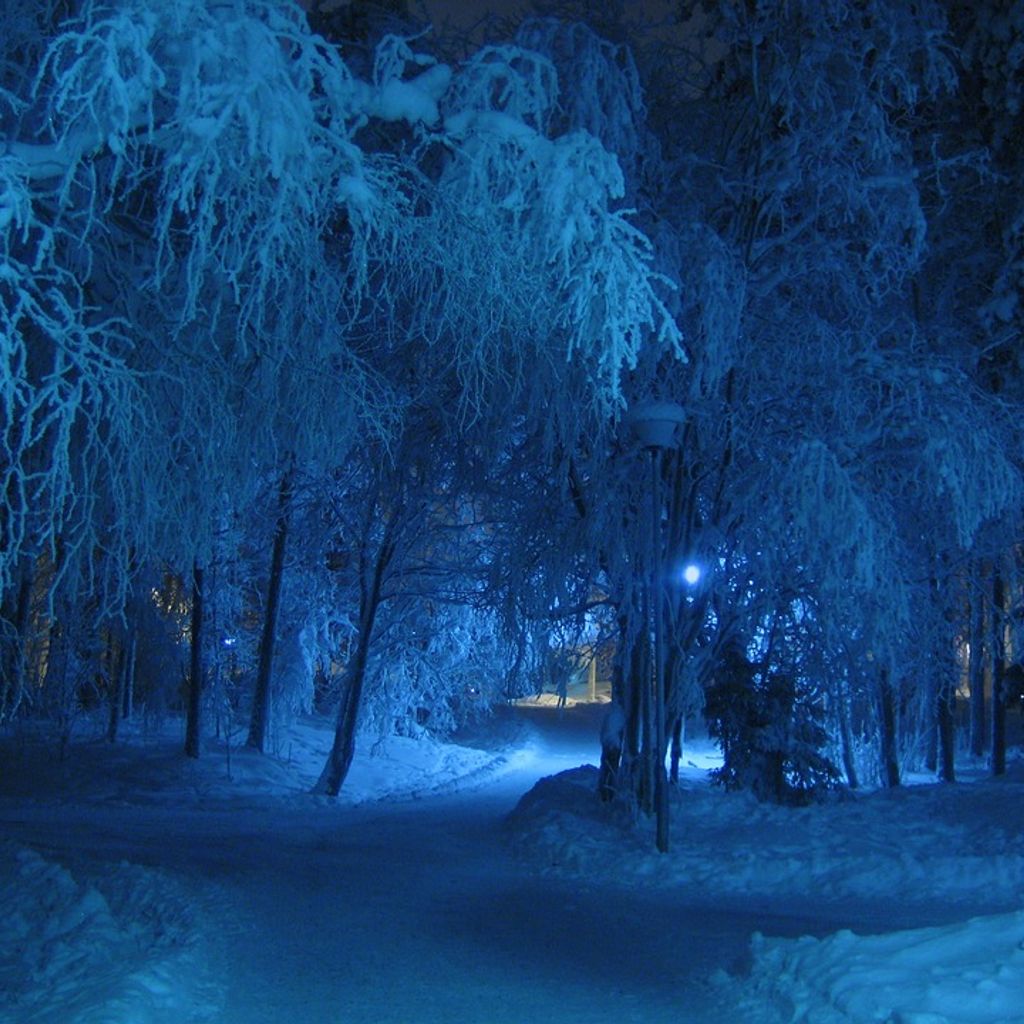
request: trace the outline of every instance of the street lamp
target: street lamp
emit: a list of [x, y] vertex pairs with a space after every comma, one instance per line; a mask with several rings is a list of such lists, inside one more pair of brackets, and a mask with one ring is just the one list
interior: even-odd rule
[[679, 430], [685, 419], [685, 413], [679, 404], [669, 401], [644, 401], [631, 408], [627, 414], [626, 419], [636, 437], [649, 453], [651, 483], [650, 490], [651, 528], [651, 598], [649, 602], [653, 619], [651, 637], [654, 669], [652, 682], [655, 714], [655, 729], [654, 796], [656, 820], [656, 847], [663, 854], [669, 849], [669, 811], [667, 781], [665, 770], [666, 740], [666, 704], [662, 618], [663, 593], [661, 519], [661, 455], [665, 450], [677, 447]]

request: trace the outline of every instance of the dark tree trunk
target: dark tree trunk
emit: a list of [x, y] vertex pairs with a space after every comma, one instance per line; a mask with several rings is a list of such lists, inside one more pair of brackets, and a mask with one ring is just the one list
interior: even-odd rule
[[640, 788], [640, 805], [643, 811], [648, 814], [653, 813], [655, 806], [655, 791], [656, 765], [655, 748], [656, 744], [654, 694], [656, 668], [650, 647], [651, 613], [650, 594], [646, 601], [645, 629], [643, 646], [646, 656], [644, 660], [644, 674], [640, 681], [634, 680], [639, 684], [642, 715], [641, 751], [642, 780]]
[[969, 678], [970, 694], [970, 748], [973, 756], [980, 757], [984, 755], [986, 748], [986, 736], [985, 725], [986, 715], [984, 681], [985, 647], [984, 639], [985, 629], [984, 603], [979, 595], [971, 602]]
[[288, 508], [291, 491], [290, 471], [282, 479], [279, 498], [279, 512], [274, 535], [271, 567], [263, 629], [259, 649], [257, 676], [255, 685], [249, 732], [246, 745], [261, 752], [265, 751], [271, 699], [271, 686], [272, 668], [288, 529]]
[[129, 630], [126, 642], [127, 646], [122, 666], [123, 675], [122, 696], [123, 694], [122, 711], [122, 719], [129, 720], [133, 717], [136, 661], [138, 642], [138, 625], [134, 621], [129, 624]]
[[358, 643], [351, 662], [346, 670], [332, 748], [313, 792], [330, 796], [338, 796], [351, 765], [355, 750], [355, 738], [363, 692], [370, 641], [366, 623], [361, 623]]
[[621, 704], [613, 700], [606, 713], [602, 725], [600, 735], [602, 752], [598, 780], [598, 793], [602, 802], [612, 801], [617, 794], [617, 779], [620, 768], [624, 737], [625, 719]]
[[623, 708], [625, 719], [620, 763], [616, 778], [616, 795], [620, 798], [631, 799], [638, 798], [642, 788], [642, 769], [643, 719], [642, 682], [647, 661], [646, 648], [641, 635], [633, 633], [624, 617], [621, 617], [619, 638], [620, 653], [617, 657], [615, 671], [615, 686], [616, 698]]
[[134, 619], [135, 607], [133, 598], [130, 591], [125, 598], [122, 615], [125, 629], [111, 629], [108, 657], [108, 670], [110, 674], [110, 712], [107, 737], [109, 743], [117, 742], [120, 721], [128, 716], [127, 706], [129, 702], [128, 689], [131, 684], [134, 670], [136, 624]]
[[883, 669], [879, 681], [880, 734], [880, 749], [882, 765], [882, 784], [888, 788], [894, 788], [900, 785], [900, 775], [898, 755], [897, 720], [897, 710], [896, 697], [887, 671]]
[[109, 633], [107, 656], [107, 666], [110, 690], [109, 697], [109, 713], [107, 733], [107, 741], [112, 744], [117, 742], [123, 702], [125, 647], [123, 641], [118, 638], [115, 630], [111, 629]]
[[930, 682], [922, 710], [923, 728], [926, 743], [925, 748], [925, 766], [927, 771], [935, 773], [938, 768], [940, 737], [939, 738], [940, 722], [939, 713], [942, 700], [942, 691], [941, 686], [936, 686]]
[[374, 565], [371, 580], [362, 582], [360, 598], [359, 632], [356, 649], [346, 670], [332, 748], [313, 792], [333, 797], [338, 795], [350, 768], [355, 750], [355, 741], [370, 645], [380, 603], [384, 575], [394, 553], [394, 546], [390, 538], [386, 537], [379, 550]]
[[365, 627], [361, 624], [359, 640], [353, 658], [346, 671], [337, 718], [333, 744], [326, 763], [312, 792], [337, 797], [351, 766], [355, 750], [355, 738], [365, 678], [367, 657], [369, 649], [369, 637]]
[[25, 691], [26, 659], [32, 588], [34, 580], [34, 563], [28, 559], [23, 559], [16, 595], [9, 609], [8, 600], [4, 601], [3, 616], [11, 622], [12, 632], [0, 648], [0, 718], [0, 722], [17, 710]]
[[185, 753], [188, 757], [199, 758], [201, 751], [201, 707], [203, 666], [202, 662], [203, 620], [203, 569], [198, 563], [194, 563], [193, 570], [192, 603], [190, 629], [191, 635], [191, 653], [186, 726]]
[[993, 575], [993, 603], [991, 624], [992, 694], [991, 698], [992, 712], [992, 735], [991, 768], [992, 774], [996, 776], [1006, 774], [1006, 707], [1004, 683], [1005, 666], [1004, 631], [1004, 587], [1001, 572], [997, 567]]
[[623, 667], [624, 682], [628, 690], [628, 697], [625, 705], [627, 713], [626, 748], [631, 761], [638, 761], [643, 743], [643, 719], [644, 713], [643, 686], [648, 664], [646, 645], [638, 637], [634, 637], [629, 647], [628, 664]]
[[628, 740], [633, 746], [629, 760], [630, 773], [622, 773], [622, 784], [629, 786], [639, 808], [647, 815], [654, 811], [655, 758], [654, 753], [655, 738], [654, 729], [653, 685], [654, 669], [647, 630], [649, 623], [645, 609], [643, 634], [633, 636], [630, 664], [631, 709], [636, 719], [627, 727]]
[[945, 681], [939, 685], [936, 709], [939, 745], [939, 757], [938, 776], [940, 781], [952, 783], [955, 779], [955, 686]]

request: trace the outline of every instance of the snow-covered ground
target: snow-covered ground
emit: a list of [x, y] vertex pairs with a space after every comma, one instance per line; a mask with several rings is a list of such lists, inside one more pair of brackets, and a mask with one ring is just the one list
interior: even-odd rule
[[799, 810], [772, 808], [707, 786], [713, 749], [691, 745], [681, 789], [673, 795], [672, 851], [655, 854], [649, 822], [627, 823], [594, 799], [596, 734], [602, 708], [582, 703], [560, 712], [547, 700], [510, 709], [466, 746], [364, 736], [341, 799], [309, 796], [331, 734], [325, 722], [302, 720], [274, 758], [212, 741], [198, 763], [182, 757], [180, 727], [133, 734], [114, 747], [84, 734], [60, 761], [55, 746], [20, 730], [0, 740], [0, 1016], [1, 1024], [410, 1022], [752, 1022], [882, 1022], [920, 1024], [1024, 1022], [1024, 766], [1017, 760], [1004, 780], [974, 779], [954, 786], [918, 785]]
[[[542, 780], [518, 805], [511, 819], [520, 854], [543, 869], [591, 881], [611, 879], [638, 887], [656, 886], [697, 903], [819, 910], [857, 925], [823, 937], [772, 938], [752, 936], [750, 973], [719, 970], [711, 976], [724, 1008], [721, 1020], [959, 1024], [1024, 1022], [1024, 762], [1016, 761], [1007, 777], [992, 781], [979, 766], [962, 774], [971, 781], [950, 786], [917, 782], [900, 790], [847, 796], [825, 805], [795, 809], [761, 805], [746, 794], [727, 794], [707, 785], [707, 769], [715, 765], [715, 751], [698, 744], [672, 798], [670, 855], [653, 852], [653, 826], [623, 820], [593, 801], [597, 771], [587, 766]], [[888, 931], [894, 925], [935, 919], [954, 922]]]

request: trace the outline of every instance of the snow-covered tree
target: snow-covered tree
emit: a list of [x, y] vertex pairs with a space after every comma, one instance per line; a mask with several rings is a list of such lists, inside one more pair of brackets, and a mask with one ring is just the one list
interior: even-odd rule
[[[835, 676], [880, 703], [879, 729], [899, 700], [931, 688], [936, 657], [951, 668], [956, 649], [941, 625], [957, 568], [967, 553], [991, 547], [995, 524], [1012, 537], [1022, 488], [1010, 411], [975, 386], [955, 325], [919, 308], [927, 260], [956, 237], [929, 240], [928, 229], [946, 230], [937, 176], [958, 167], [977, 176], [977, 161], [968, 153], [927, 150], [923, 143], [941, 97], [952, 97], [957, 81], [942, 9], [928, 4], [911, 17], [902, 4], [879, 2], [853, 9], [845, 4], [682, 4], [680, 18], [688, 27], [689, 63], [676, 52], [640, 67], [648, 81], [649, 123], [662, 149], [640, 167], [632, 190], [642, 197], [659, 267], [680, 282], [679, 313], [689, 360], [685, 364], [642, 354], [626, 394], [676, 398], [688, 413], [680, 450], [663, 463], [667, 565], [701, 561], [707, 572], [694, 592], [670, 587], [668, 632], [677, 651], [668, 668], [680, 707], [691, 705], [693, 688], [711, 680], [719, 654], [735, 641], [747, 648], [775, 617], [814, 608], [813, 626], [789, 635], [822, 665], [847, 666]], [[615, 469], [587, 469], [589, 504], [603, 501], [617, 509], [619, 539], [644, 506], [644, 489]], [[642, 623], [636, 543], [609, 591]], [[638, 625], [624, 636], [623, 671], [642, 679], [649, 669], [629, 652], [629, 635], [647, 644]], [[596, 444], [599, 463], [630, 456], [608, 439]], [[591, 572], [610, 561], [608, 540], [591, 549]], [[848, 690], [826, 694], [834, 708]]]
[[[184, 570], [207, 559], [224, 508], [243, 512], [267, 479], [340, 464], [353, 437], [383, 440], [400, 417], [404, 389], [373, 374], [377, 349], [416, 335], [455, 376], [447, 378], [464, 423], [498, 417], [498, 403], [558, 385], [562, 366], [584, 366], [587, 385], [576, 397], [605, 410], [618, 406], [620, 377], [649, 329], [674, 338], [675, 327], [660, 300], [647, 242], [618, 207], [623, 182], [614, 157], [585, 132], [551, 130], [557, 80], [549, 60], [520, 46], [486, 48], [453, 70], [398, 36], [382, 36], [359, 78], [336, 47], [310, 31], [302, 8], [289, 2], [151, 4], [84, 2], [74, 18], [57, 24], [29, 18], [5, 65], [3, 187], [5, 394], [4, 608], [12, 604], [22, 560], [60, 548], [64, 565], [80, 554], [85, 570], [64, 575], [104, 594], [116, 610], [132, 565], [163, 557]], [[38, 73], [30, 81], [17, 58], [31, 51], [41, 55]], [[97, 565], [113, 575], [101, 586]]]

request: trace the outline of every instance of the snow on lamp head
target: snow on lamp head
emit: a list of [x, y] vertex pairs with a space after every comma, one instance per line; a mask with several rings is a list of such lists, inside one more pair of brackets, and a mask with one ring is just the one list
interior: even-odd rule
[[671, 401], [643, 401], [631, 407], [624, 418], [644, 448], [661, 449], [676, 447], [678, 427], [686, 420], [684, 410], [679, 404]]

